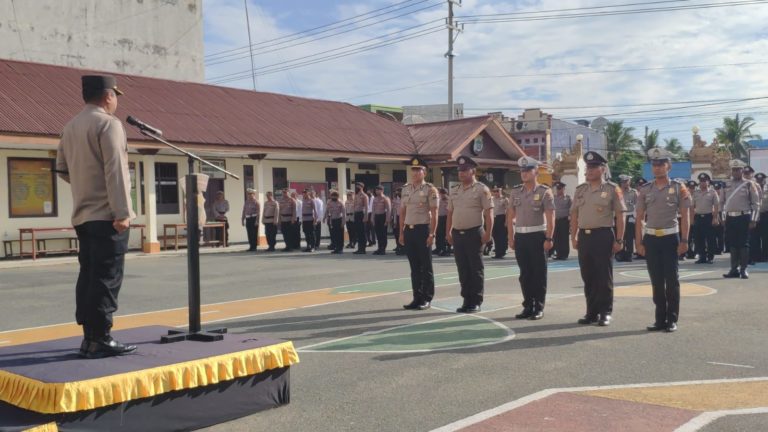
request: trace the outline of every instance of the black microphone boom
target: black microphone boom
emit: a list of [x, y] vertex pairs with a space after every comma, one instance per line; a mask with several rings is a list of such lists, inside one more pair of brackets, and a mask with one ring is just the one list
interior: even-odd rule
[[126, 122], [131, 125], [135, 126], [141, 130], [146, 131], [152, 133], [156, 135], [162, 135], [162, 131], [139, 120], [131, 116], [126, 117]]

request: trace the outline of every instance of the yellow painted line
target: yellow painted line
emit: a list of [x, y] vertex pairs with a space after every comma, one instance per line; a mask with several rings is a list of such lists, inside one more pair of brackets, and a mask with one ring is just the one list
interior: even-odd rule
[[[652, 286], [649, 284], [639, 284], [635, 285], [618, 287], [614, 288], [614, 297], [652, 297]], [[681, 296], [686, 297], [703, 296], [715, 294], [717, 292], [715, 289], [702, 285], [691, 283], [681, 283], [680, 288]]]
[[[334, 287], [317, 290], [265, 297], [232, 301], [201, 306], [201, 319], [203, 324], [253, 316], [270, 313], [342, 302], [370, 297], [376, 297], [395, 293], [368, 292], [334, 293]], [[82, 328], [75, 323], [67, 323], [40, 327], [0, 332], [5, 346], [23, 344], [61, 338], [82, 335]], [[128, 315], [115, 317], [114, 330], [133, 328], [151, 325], [160, 325], [176, 327], [184, 327], [188, 325], [188, 308], [183, 308], [172, 309]]]
[[607, 389], [582, 392], [587, 395], [612, 399], [700, 411], [715, 411], [739, 409], [768, 407], [768, 380], [762, 381], [715, 383], [709, 384], [679, 385], [637, 388]]

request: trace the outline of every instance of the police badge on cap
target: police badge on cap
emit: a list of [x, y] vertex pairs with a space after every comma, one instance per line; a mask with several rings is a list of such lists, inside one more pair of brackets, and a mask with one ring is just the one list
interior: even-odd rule
[[747, 167], [746, 163], [738, 159], [734, 159], [729, 162], [730, 169], [743, 169]]
[[706, 173], [700, 173], [697, 178], [701, 183], [701, 181], [705, 181], [709, 182], [711, 181], [711, 177]]
[[525, 171], [534, 169], [539, 166], [539, 161], [531, 157], [527, 156], [522, 156], [524, 157], [519, 158], [517, 162], [521, 170]]
[[607, 160], [603, 156], [598, 153], [594, 151], [589, 151], [584, 154], [584, 159], [587, 165], [607, 165]]
[[469, 157], [465, 156], [460, 156], [457, 160], [458, 170], [461, 171], [476, 168], [478, 165], [474, 160]]
[[415, 169], [419, 168], [423, 169], [427, 169], [427, 165], [420, 157], [416, 156], [414, 156], [409, 160], [408, 165], [409, 165], [411, 169]]

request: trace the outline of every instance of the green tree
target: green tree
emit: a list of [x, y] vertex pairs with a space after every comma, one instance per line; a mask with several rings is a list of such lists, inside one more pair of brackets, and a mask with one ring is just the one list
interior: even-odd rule
[[622, 174], [628, 175], [634, 178], [638, 178], [642, 176], [642, 168], [646, 158], [638, 152], [633, 150], [629, 150], [619, 154], [613, 161], [609, 161], [609, 166], [611, 175], [614, 181], [618, 182], [618, 176]]
[[738, 113], [734, 118], [727, 117], [723, 118], [723, 127], [715, 129], [715, 133], [719, 143], [723, 144], [731, 153], [733, 157], [739, 158], [746, 161], [748, 157], [748, 150], [750, 146], [747, 140], [752, 139], [761, 139], [760, 135], [756, 134], [752, 134], [750, 129], [755, 125], [754, 119], [749, 116], [740, 119]]
[[664, 148], [668, 151], [674, 155], [674, 160], [684, 160], [689, 158], [688, 152], [685, 152], [678, 138], [671, 138], [669, 139], [664, 139]]
[[659, 131], [660, 130], [656, 129], [649, 132], [646, 139], [642, 144], [643, 153], [647, 155], [648, 151], [653, 148], [658, 147], [659, 137]]
[[614, 160], [624, 153], [631, 150], [636, 144], [637, 140], [633, 135], [634, 127], [624, 127], [623, 121], [609, 121], [604, 130], [607, 142], [607, 150], [609, 162]]

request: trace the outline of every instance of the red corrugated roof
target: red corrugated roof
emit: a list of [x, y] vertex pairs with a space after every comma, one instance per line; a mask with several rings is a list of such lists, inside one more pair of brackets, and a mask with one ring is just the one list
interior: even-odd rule
[[417, 146], [422, 154], [437, 155], [450, 155], [461, 146], [465, 145], [487, 126], [493, 119], [489, 116], [480, 116], [449, 121], [435, 122], [410, 125], [409, 127], [410, 133]]
[[[117, 116], [122, 119], [131, 115], [162, 129], [166, 139], [176, 143], [237, 146], [254, 146], [279, 149], [331, 151], [358, 154], [384, 154], [408, 156], [415, 152], [414, 142], [407, 127], [345, 103], [221, 87], [203, 84], [115, 74], [119, 87], [127, 94], [120, 99]], [[93, 71], [65, 67], [7, 60], [0, 60], [0, 132], [25, 135], [58, 136], [66, 122], [82, 109], [80, 77]], [[130, 140], [149, 140], [131, 127], [126, 127]]]

